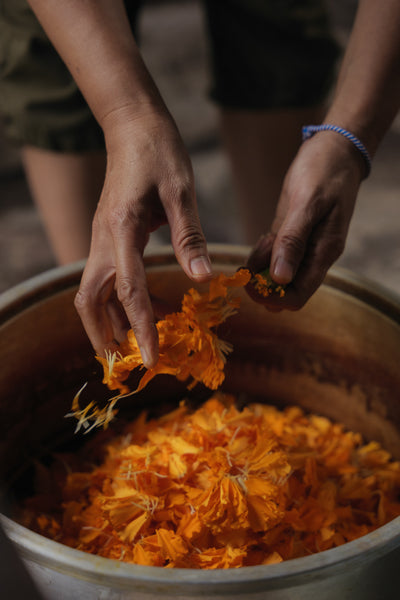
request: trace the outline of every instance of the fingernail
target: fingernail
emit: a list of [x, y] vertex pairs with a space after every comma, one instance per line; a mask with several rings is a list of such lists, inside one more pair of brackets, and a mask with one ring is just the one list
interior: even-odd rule
[[207, 256], [203, 256], [192, 259], [190, 263], [190, 268], [191, 272], [194, 277], [203, 277], [211, 274], [211, 265], [209, 260]]
[[285, 284], [291, 282], [293, 278], [293, 267], [282, 257], [278, 257], [274, 265], [272, 275], [273, 279], [279, 283]]
[[149, 352], [147, 348], [141, 347], [140, 350], [142, 361], [144, 366], [148, 369], [153, 368], [157, 362], [157, 358], [156, 358]]
[[151, 358], [146, 348], [142, 347], [141, 346], [140, 350], [142, 361], [144, 365], [144, 366], [148, 368], [148, 366], [151, 362]]

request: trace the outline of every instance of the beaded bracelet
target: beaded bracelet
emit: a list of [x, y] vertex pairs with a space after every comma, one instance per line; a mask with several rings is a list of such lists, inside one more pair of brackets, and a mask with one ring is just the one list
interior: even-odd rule
[[304, 141], [310, 138], [316, 133], [323, 131], [333, 131], [342, 135], [346, 138], [358, 149], [362, 156], [364, 160], [366, 167], [366, 172], [365, 179], [370, 174], [371, 168], [371, 158], [367, 150], [360, 140], [350, 132], [338, 126], [329, 124], [323, 124], [321, 125], [313, 125], [303, 126], [302, 131], [302, 137], [303, 141]]

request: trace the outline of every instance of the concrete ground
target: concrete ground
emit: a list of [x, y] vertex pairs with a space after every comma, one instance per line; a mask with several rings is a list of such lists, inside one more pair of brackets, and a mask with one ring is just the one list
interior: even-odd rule
[[[141, 24], [142, 50], [148, 65], [179, 127], [191, 154], [196, 178], [197, 192], [202, 223], [209, 242], [241, 243], [240, 224], [236, 210], [227, 162], [219, 143], [216, 109], [207, 98], [208, 79], [207, 56], [207, 43], [202, 22], [201, 8], [197, 0], [175, 2], [150, 2], [144, 11]], [[367, 277], [400, 294], [400, 245], [399, 238], [400, 206], [399, 202], [400, 180], [400, 119], [397, 119], [381, 146], [374, 160], [373, 172], [361, 188], [345, 251], [338, 264]], [[0, 134], [0, 292], [34, 275], [55, 265], [40, 219], [32, 202], [23, 174], [18, 151], [9, 145]], [[330, 1], [338, 38], [345, 41], [354, 3]]]

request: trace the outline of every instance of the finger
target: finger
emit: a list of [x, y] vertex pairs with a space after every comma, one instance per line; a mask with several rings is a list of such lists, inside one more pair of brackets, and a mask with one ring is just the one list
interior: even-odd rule
[[283, 301], [283, 307], [292, 310], [297, 310], [301, 308], [321, 285], [329, 269], [332, 265], [342, 253], [345, 245], [346, 233], [347, 229], [338, 227], [332, 227], [333, 218], [326, 222], [322, 223], [316, 227], [309, 241], [306, 253], [294, 279], [288, 289]]
[[[309, 237], [312, 231], [313, 221], [308, 217], [308, 213], [302, 207], [302, 203], [298, 198], [295, 207], [288, 211], [283, 219], [276, 217], [273, 226], [274, 232], [260, 237], [248, 260], [248, 266], [254, 272], [259, 272], [269, 266], [272, 279], [280, 285], [286, 285], [293, 281], [305, 254]], [[253, 300], [266, 306], [266, 308], [274, 312], [278, 312], [284, 308], [289, 308], [292, 304], [291, 300], [292, 294], [289, 289], [282, 298], [278, 295], [272, 294], [267, 297], [263, 297], [254, 289], [252, 285], [248, 283], [247, 291]], [[284, 189], [281, 200], [283, 204], [287, 203], [286, 193]]]
[[[273, 280], [282, 285], [290, 283], [294, 278], [306, 252], [308, 242], [313, 230], [322, 217], [323, 202], [318, 202], [318, 197], [310, 198], [300, 192], [295, 195], [290, 204], [290, 208], [281, 223], [275, 222], [274, 227], [276, 234], [271, 253], [271, 265], [270, 272]], [[325, 209], [327, 213], [330, 210]]]
[[124, 310], [136, 337], [144, 365], [148, 368], [153, 367], [158, 361], [158, 336], [152, 307], [148, 291], [146, 276], [143, 260], [143, 252], [147, 234], [145, 227], [145, 219], [138, 217], [131, 217], [130, 223], [121, 222], [113, 230], [114, 243], [116, 256], [116, 279], [115, 286], [118, 299]]
[[111, 320], [107, 310], [107, 304], [114, 288], [114, 270], [109, 268], [105, 268], [94, 258], [95, 254], [90, 254], [81, 279], [80, 286], [74, 301], [76, 309], [81, 319], [82, 323], [95, 351], [100, 355], [104, 357], [104, 350], [112, 346], [115, 335]]
[[274, 281], [282, 285], [286, 285], [292, 281], [305, 254], [308, 236], [311, 230], [303, 226], [299, 223], [294, 221], [294, 215], [290, 215], [290, 217], [278, 233], [274, 243], [271, 255], [271, 276]]
[[118, 342], [119, 344], [126, 340], [127, 334], [130, 328], [130, 324], [126, 314], [117, 296], [115, 289], [114, 289], [110, 297], [106, 307], [109, 318], [112, 324], [113, 331], [114, 335], [114, 340]]
[[191, 185], [188, 184], [168, 191], [164, 198], [164, 205], [171, 232], [171, 240], [176, 257], [186, 274], [192, 279], [196, 281], [203, 282], [209, 280], [212, 276], [211, 262], [208, 254], [206, 242], [200, 223], [195, 198], [194, 191]]
[[[275, 238], [275, 234], [269, 233], [268, 234], [261, 236], [251, 253], [247, 262], [247, 266], [253, 274], [261, 272], [268, 268], [270, 263], [272, 249]], [[265, 305], [266, 309], [272, 312], [280, 312], [283, 308], [281, 294], [271, 294], [267, 296], [262, 295], [256, 288], [251, 280], [245, 288], [249, 296], [257, 303]]]

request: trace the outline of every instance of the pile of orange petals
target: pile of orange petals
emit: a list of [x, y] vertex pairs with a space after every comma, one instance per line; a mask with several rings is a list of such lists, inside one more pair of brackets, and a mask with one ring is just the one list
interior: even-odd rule
[[116, 412], [114, 406], [120, 397], [139, 392], [158, 374], [169, 374], [181, 381], [189, 380], [188, 389], [200, 382], [212, 390], [217, 390], [225, 378], [224, 369], [227, 355], [232, 349], [229, 344], [219, 339], [213, 329], [238, 311], [240, 304], [240, 298], [234, 295], [234, 289], [241, 288], [247, 285], [251, 278], [250, 272], [246, 269], [241, 269], [231, 276], [220, 275], [211, 281], [208, 290], [202, 293], [192, 288], [184, 296], [180, 312], [170, 314], [156, 323], [159, 339], [159, 359], [154, 367], [145, 371], [136, 389], [131, 391], [125, 383], [131, 372], [138, 368], [143, 368], [141, 353], [133, 330], [129, 330], [127, 340], [123, 343], [117, 353], [108, 353], [106, 358], [97, 357], [104, 370], [103, 382], [112, 390], [119, 390], [118, 396], [111, 398], [107, 406], [101, 409], [93, 402], [82, 410], [79, 405], [79, 392], [74, 399], [71, 414], [78, 419], [77, 431], [82, 425], [87, 429], [90, 421], [92, 426], [107, 426]]
[[[322, 551], [355, 539], [377, 528], [400, 514], [400, 466], [376, 442], [362, 446], [361, 437], [320, 416], [306, 416], [299, 408], [291, 407], [281, 411], [267, 405], [253, 404], [239, 412], [232, 397], [217, 394], [192, 414], [183, 403], [174, 411], [160, 418], [147, 421], [144, 415], [128, 426], [123, 435], [104, 444], [103, 460], [97, 468], [77, 469], [84, 462], [85, 452], [70, 462], [66, 456], [53, 467], [58, 473], [48, 472], [47, 482], [27, 504], [21, 520], [24, 525], [69, 546], [97, 555], [137, 564], [167, 567], [214, 569], [273, 563]], [[60, 463], [65, 471], [60, 478]]]

